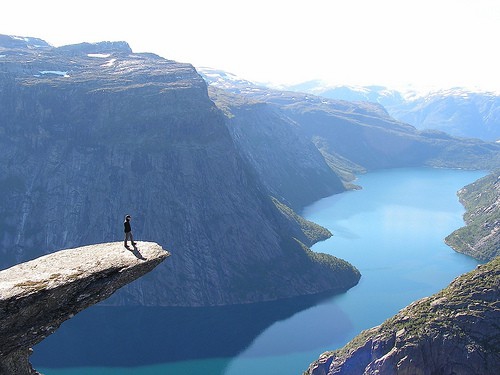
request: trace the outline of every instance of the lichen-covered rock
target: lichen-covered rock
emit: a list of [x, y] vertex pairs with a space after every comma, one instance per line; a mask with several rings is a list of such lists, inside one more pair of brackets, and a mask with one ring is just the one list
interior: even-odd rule
[[324, 353], [317, 361], [311, 364], [305, 374], [310, 375], [354, 374], [405, 375], [423, 375], [444, 374], [467, 375], [491, 375], [500, 373], [500, 256], [495, 260], [457, 278], [446, 288], [436, 294], [413, 303], [379, 326], [363, 332], [344, 347], [336, 351]]
[[141, 242], [133, 249], [127, 250], [122, 243], [106, 243], [59, 251], [12, 267], [0, 272], [0, 375], [19, 375], [35, 373], [28, 360], [31, 348], [56, 330], [63, 322], [82, 310], [107, 298], [118, 289], [152, 270], [170, 254], [155, 243]]

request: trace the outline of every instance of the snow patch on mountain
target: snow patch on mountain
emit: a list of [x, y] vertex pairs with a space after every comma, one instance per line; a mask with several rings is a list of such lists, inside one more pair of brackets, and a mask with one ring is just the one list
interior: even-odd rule
[[224, 89], [228, 89], [236, 87], [234, 86], [245, 87], [243, 86], [257, 88], [258, 84], [242, 78], [232, 73], [227, 72], [220, 70], [215, 69], [208, 67], [197, 67], [196, 70], [202, 75], [209, 85], [212, 85]]
[[44, 75], [51, 74], [66, 77], [66, 78], [70, 76], [67, 73], [67, 71], [63, 71], [47, 70], [43, 70], [45, 71], [40, 71], [40, 74]]
[[86, 56], [93, 58], [107, 58], [111, 56], [111, 54], [107, 53], [90, 53]]
[[113, 58], [115, 59], [109, 59], [111, 60], [107, 61], [107, 63], [101, 65], [101, 66], [106, 67], [110, 67], [114, 66], [115, 63], [117, 59]]

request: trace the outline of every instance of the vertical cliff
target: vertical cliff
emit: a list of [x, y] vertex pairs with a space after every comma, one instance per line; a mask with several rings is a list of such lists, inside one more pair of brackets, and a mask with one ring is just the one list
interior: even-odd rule
[[223, 90], [213, 87], [209, 87], [209, 94], [219, 108], [223, 109], [226, 116], [226, 123], [231, 135], [245, 159], [252, 165], [265, 186], [275, 198], [300, 212], [305, 206], [327, 196], [342, 192], [346, 190], [341, 179], [328, 164], [325, 159], [308, 137], [304, 137], [300, 132], [300, 125], [296, 123], [274, 106]]
[[225, 125], [225, 117], [208, 97], [206, 84], [191, 65], [178, 63], [150, 54], [134, 54], [125, 43], [97, 43], [55, 48], [4, 44], [0, 51], [0, 101], [2, 108], [0, 115], [0, 250], [3, 267], [41, 255], [58, 249], [121, 239], [123, 234], [122, 220], [125, 213], [133, 215], [133, 229], [137, 238], [153, 239], [172, 251], [171, 261], [160, 266], [154, 276], [126, 288], [112, 299], [109, 303], [159, 305], [215, 305], [252, 302], [346, 289], [358, 283], [359, 273], [351, 265], [332, 257], [321, 261], [293, 237], [302, 229], [274, 205], [267, 189], [250, 165], [241, 157]]

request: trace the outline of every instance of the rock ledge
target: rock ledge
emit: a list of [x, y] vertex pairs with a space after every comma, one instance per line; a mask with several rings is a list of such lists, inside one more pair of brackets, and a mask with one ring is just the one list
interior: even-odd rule
[[150, 271], [170, 255], [157, 244], [149, 242], [140, 242], [135, 249], [128, 250], [123, 247], [123, 243], [106, 243], [59, 251], [12, 267], [0, 272], [0, 375], [14, 374], [18, 375], [36, 374], [28, 360], [31, 348], [56, 330], [63, 322], [82, 310], [107, 298], [118, 289]]

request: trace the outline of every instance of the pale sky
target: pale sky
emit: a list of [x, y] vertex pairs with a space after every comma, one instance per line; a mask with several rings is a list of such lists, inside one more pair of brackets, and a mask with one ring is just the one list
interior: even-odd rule
[[445, 88], [457, 86], [472, 87], [500, 92], [500, 0], [244, 0], [177, 0], [173, 1], [149, 0], [134, 1], [122, 0], [88, 0], [79, 2], [64, 0], [8, 0], [1, 3], [0, 34], [38, 37], [55, 46], [85, 42], [112, 41], [125, 40], [135, 52], [152, 52], [169, 59], [225, 70], [249, 80], [279, 84], [296, 83], [312, 79], [321, 79], [333, 84], [367, 85], [375, 84], [398, 88], [403, 86]]

